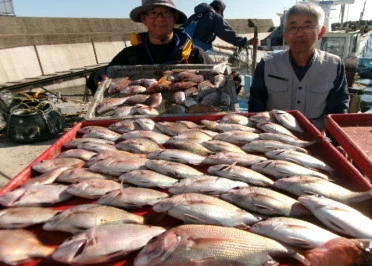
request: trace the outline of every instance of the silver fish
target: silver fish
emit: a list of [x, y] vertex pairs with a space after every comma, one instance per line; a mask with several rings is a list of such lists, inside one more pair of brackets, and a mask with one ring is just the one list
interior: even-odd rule
[[148, 159], [140, 158], [135, 158], [131, 157], [133, 158], [109, 158], [98, 161], [93, 164], [89, 166], [89, 169], [96, 172], [104, 174], [107, 174], [115, 176], [119, 176], [124, 173], [132, 170], [139, 169], [143, 169], [147, 160]]
[[310, 169], [291, 162], [280, 160], [267, 160], [267, 161], [256, 163], [251, 166], [251, 170], [252, 169], [261, 173], [269, 175], [279, 179], [280, 178], [297, 175], [305, 175], [314, 176], [326, 179], [328, 179], [328, 176], [319, 172]]
[[139, 250], [148, 243], [149, 240], [165, 231], [166, 229], [162, 227], [144, 225], [119, 223], [118, 222], [98, 226], [76, 235], [66, 240], [60, 245], [57, 248], [52, 255], [54, 260], [72, 265], [82, 265], [102, 263], [108, 263], [114, 259], [122, 257], [135, 251]]
[[293, 162], [306, 167], [313, 168], [330, 172], [334, 172], [334, 169], [321, 160], [310, 155], [305, 153], [294, 150], [278, 149], [279, 150], [275, 150], [267, 152], [265, 154], [268, 158], [272, 159], [285, 160]]
[[259, 135], [258, 133], [244, 131], [236, 130], [232, 130], [234, 131], [229, 131], [222, 133], [219, 134], [214, 137], [215, 140], [221, 140], [232, 143], [238, 145], [243, 145], [254, 140], [258, 139]]
[[104, 139], [108, 140], [113, 141], [117, 140], [121, 135], [105, 127], [101, 126], [85, 126], [87, 127], [83, 127], [78, 130], [79, 133], [84, 134], [83, 136], [85, 137], [96, 138]]
[[256, 126], [264, 132], [269, 133], [276, 133], [285, 134], [291, 136], [295, 136], [292, 132], [283, 126], [279, 124], [272, 122], [261, 122], [256, 125]]
[[127, 223], [144, 224], [144, 217], [126, 211], [118, 208], [96, 204], [79, 204], [67, 209], [60, 212], [46, 222], [43, 226], [43, 230], [50, 231], [59, 231], [75, 233], [81, 232], [85, 230], [102, 224], [120, 221]]
[[109, 129], [120, 134], [127, 133], [125, 132], [130, 132], [136, 129], [135, 123], [134, 120], [128, 119], [126, 120], [122, 120], [109, 125], [108, 128]]
[[69, 169], [81, 169], [79, 168], [73, 168], [65, 167], [61, 167], [52, 170], [48, 172], [46, 172], [42, 174], [29, 179], [21, 186], [25, 187], [30, 185], [39, 184], [50, 184], [54, 183], [58, 179], [61, 174]]
[[47, 258], [52, 254], [55, 249], [54, 247], [50, 247], [43, 244], [41, 242], [36, 236], [36, 235], [29, 231], [24, 229], [15, 229], [13, 230], [0, 230], [0, 260], [8, 265], [18, 265], [24, 263], [30, 262], [38, 258]]
[[125, 158], [144, 158], [147, 156], [144, 154], [137, 154], [125, 151], [115, 149], [113, 150], [107, 150], [99, 152], [89, 160], [86, 162], [85, 166], [87, 166], [88, 167], [97, 162], [108, 158], [118, 159]]
[[218, 123], [216, 126], [216, 128], [217, 130], [222, 132], [231, 131], [239, 130], [242, 131], [253, 132], [258, 133], [258, 131], [257, 129], [253, 127], [249, 127], [245, 125], [235, 124]]
[[72, 140], [71, 140], [65, 143], [63, 146], [67, 148], [76, 148], [83, 143], [90, 142], [92, 142], [106, 144], [114, 145], [114, 141], [107, 140], [103, 139], [93, 138], [77, 138]]
[[215, 176], [205, 175], [200, 176], [193, 176], [187, 177], [178, 181], [168, 188], [168, 191], [173, 194], [190, 193], [199, 193], [213, 195], [218, 195], [229, 190], [235, 188], [240, 188], [249, 186], [244, 182], [231, 180], [226, 178]]
[[130, 132], [124, 133], [121, 137], [122, 139], [139, 138], [147, 138], [157, 143], [158, 144], [163, 144], [167, 142], [170, 138], [169, 136], [162, 133], [152, 131], [142, 130], [135, 130]]
[[132, 187], [125, 187], [127, 188], [117, 189], [112, 191], [102, 196], [97, 202], [98, 204], [107, 205], [123, 208], [131, 209], [135, 209], [150, 205], [154, 205], [161, 200], [168, 197], [168, 193], [158, 191], [158, 190], [148, 188]]
[[161, 132], [170, 136], [174, 136], [188, 130], [188, 127], [183, 124], [174, 122], [162, 121], [164, 122], [158, 122], [157, 121], [156, 126]]
[[270, 111], [274, 116], [279, 123], [288, 129], [291, 130], [301, 133], [302, 133], [306, 132], [304, 130], [297, 119], [291, 114], [285, 111], [281, 110], [274, 109]]
[[182, 150], [174, 149], [166, 149], [164, 150], [156, 151], [148, 154], [147, 158], [150, 159], [161, 160], [165, 160], [169, 161], [196, 165], [200, 164], [204, 161], [205, 157], [191, 152]]
[[134, 170], [126, 173], [119, 176], [119, 179], [125, 183], [127, 183], [135, 185], [140, 187], [144, 187], [153, 188], [151, 187], [167, 188], [171, 186], [176, 182], [177, 182], [177, 179], [158, 173], [154, 171], [143, 169], [145, 170]]
[[130, 86], [137, 85], [138, 85], [148, 88], [157, 84], [159, 82], [156, 79], [152, 78], [145, 78], [143, 79], [138, 79], [131, 81]]
[[245, 153], [239, 146], [225, 141], [214, 139], [215, 140], [211, 140], [203, 142], [200, 144], [209, 150], [216, 153], [218, 152], [222, 152], [227, 151], [241, 153], [245, 154]]
[[233, 189], [221, 195], [221, 198], [242, 208], [246, 210], [265, 215], [271, 215], [290, 216], [311, 215], [311, 213], [301, 204], [296, 200], [292, 198], [281, 193], [275, 191], [271, 189], [260, 187], [252, 187], [254, 186], [237, 189]]
[[128, 105], [143, 103], [144, 103], [148, 102], [146, 101], [150, 99], [151, 95], [141, 94], [135, 94], [137, 95], [133, 95], [129, 97], [127, 101]]
[[315, 140], [311, 141], [303, 140], [296, 137], [284, 134], [276, 133], [260, 133], [259, 135], [259, 139], [264, 140], [274, 140], [283, 142], [289, 144], [301, 147], [306, 147], [312, 145], [320, 140]]
[[249, 125], [249, 118], [246, 116], [240, 114], [234, 113], [230, 114], [228, 114], [223, 116], [220, 121], [220, 122], [225, 123], [229, 123], [238, 124], [246, 126]]
[[119, 106], [123, 104], [127, 101], [129, 97], [124, 97], [122, 98], [104, 98], [98, 105], [97, 103], [96, 110], [97, 114], [102, 114], [110, 110], [112, 110]]
[[207, 169], [208, 173], [216, 175], [234, 180], [238, 180], [250, 184], [261, 186], [269, 186], [273, 185], [274, 181], [267, 177], [257, 172], [246, 167], [235, 165], [221, 164], [211, 166]]
[[172, 137], [171, 140], [182, 140], [192, 142], [199, 143], [210, 140], [213, 138], [211, 136], [199, 130], [200, 131], [196, 130], [190, 131], [192, 130], [188, 130], [184, 132], [179, 134]]
[[142, 104], [137, 104], [136, 103], [135, 108], [136, 113], [143, 115], [159, 115], [159, 111], [153, 107]]
[[250, 142], [248, 143], [243, 146], [242, 145], [242, 150], [249, 153], [250, 152], [266, 153], [271, 151], [280, 149], [283, 150], [295, 150], [304, 153], [304, 154], [308, 152], [307, 150], [301, 147], [296, 146], [284, 143], [280, 141], [272, 140], [263, 140], [257, 139]]
[[113, 190], [122, 188], [123, 186], [117, 182], [112, 180], [98, 179], [88, 179], [90, 180], [86, 180], [75, 183], [68, 186], [67, 191], [69, 193], [75, 196], [83, 198], [92, 199], [97, 199]]
[[156, 131], [156, 122], [154, 120], [147, 118], [137, 118], [139, 119], [135, 119], [134, 122], [138, 126], [140, 130], [155, 131]]
[[5, 229], [9, 229], [24, 228], [32, 225], [44, 223], [55, 215], [59, 210], [49, 208], [37, 207], [14, 207], [12, 208], [7, 208], [0, 210], [0, 228]]
[[213, 265], [217, 266], [238, 265], [252, 266], [263, 265], [279, 265], [274, 260], [275, 257], [290, 257], [296, 259], [304, 265], [310, 265], [310, 262], [302, 255], [274, 240], [252, 233], [234, 228], [209, 225], [181, 225], [168, 230], [153, 241], [149, 243], [139, 252], [134, 261], [134, 266], [154, 266], [195, 265]]
[[[86, 142], [78, 145], [78, 149], [83, 149], [89, 151], [95, 152], [96, 153], [104, 151], [112, 150], [116, 150], [115, 146], [111, 144], [105, 144], [93, 142]], [[92, 155], [91, 159], [93, 157]]]
[[172, 162], [164, 160], [148, 160], [145, 164], [147, 168], [151, 169], [162, 174], [169, 175], [172, 177], [180, 179], [186, 177], [190, 175], [203, 175], [203, 173], [190, 166], [180, 163], [176, 162]]
[[18, 207], [37, 206], [50, 205], [62, 202], [72, 198], [72, 195], [66, 192], [67, 186], [59, 184], [35, 184], [25, 187], [20, 187], [6, 193], [0, 196], [0, 205], [7, 207]]
[[190, 142], [186, 140], [177, 140], [169, 139], [165, 145], [167, 148], [178, 149], [187, 151], [203, 156], [207, 156], [213, 153], [213, 152], [203, 146], [199, 143], [194, 142]]
[[260, 112], [253, 114], [250, 116], [249, 117], [250, 120], [256, 123], [267, 122], [275, 122], [276, 120], [273, 116], [269, 111], [264, 111], [266, 112]]
[[304, 221], [299, 219], [287, 217], [274, 217], [267, 220], [259, 222], [251, 226], [250, 231], [270, 238], [275, 240], [295, 246], [310, 249], [322, 246], [324, 244], [332, 239], [338, 238], [339, 236], [312, 223]]
[[372, 239], [372, 231], [370, 230], [372, 227], [372, 219], [369, 218], [353, 208], [352, 208], [347, 205], [328, 198], [313, 195], [311, 196], [300, 196], [299, 201], [311, 211], [326, 227], [339, 233], [345, 235], [350, 236], [354, 238], [361, 238]]
[[234, 205], [215, 197], [198, 193], [182, 193], [162, 200], [153, 206], [153, 210], [157, 212], [164, 212], [173, 217], [183, 221], [186, 223], [209, 224], [243, 228], [247, 228], [251, 225], [261, 220], [261, 218], [250, 213]]
[[35, 164], [31, 166], [33, 170], [34, 170], [40, 173], [45, 173], [60, 167], [75, 167], [75, 168], [83, 166], [85, 163], [85, 161], [80, 159], [74, 158], [56, 158], [54, 159], [48, 159], [37, 162]]
[[217, 126], [220, 124], [216, 121], [208, 120], [202, 120], [199, 122], [203, 125], [208, 129], [213, 131], [217, 131]]
[[58, 158], [75, 158], [80, 159], [86, 161], [96, 154], [96, 152], [87, 150], [86, 149], [82, 149], [76, 148], [78, 149], [71, 149], [61, 152], [58, 156]]
[[155, 93], [151, 95], [149, 107], [152, 108], [157, 108], [162, 102], [163, 98], [161, 93]]
[[118, 118], [126, 118], [131, 115], [135, 114], [137, 111], [137, 109], [133, 106], [121, 106], [123, 107], [119, 107], [115, 108], [113, 113], [112, 116]]
[[153, 152], [162, 151], [163, 149], [160, 145], [151, 139], [142, 137], [138, 137], [136, 138], [129, 138], [125, 140], [119, 142], [115, 145], [118, 150], [128, 151], [129, 152], [143, 154], [148, 154]]
[[359, 192], [355, 192], [350, 190], [330, 181], [325, 179], [312, 176], [293, 176], [285, 178], [279, 179], [274, 182], [274, 187], [284, 190], [293, 194], [297, 196], [308, 195], [319, 195], [344, 203], [348, 205], [365, 201], [372, 199], [372, 189], [365, 191]]
[[57, 182], [68, 183], [75, 183], [91, 179], [113, 179], [114, 177], [107, 175], [96, 173], [91, 171], [87, 168], [68, 168], [59, 174], [59, 175], [56, 180]]
[[263, 162], [267, 160], [267, 158], [263, 156], [252, 154], [246, 154], [227, 151], [229, 152], [218, 152], [218, 153], [207, 156], [203, 162], [205, 164], [235, 164], [243, 166], [249, 167], [256, 163]]
[[119, 90], [118, 93], [120, 93], [126, 95], [131, 95], [139, 93], [143, 93], [147, 91], [146, 87], [139, 85], [132, 85], [128, 86]]

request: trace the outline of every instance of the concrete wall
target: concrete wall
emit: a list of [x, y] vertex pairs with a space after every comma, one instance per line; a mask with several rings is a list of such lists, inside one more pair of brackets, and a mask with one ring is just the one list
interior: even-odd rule
[[[133, 23], [130, 19], [108, 19], [86, 18], [47, 18], [25, 17], [0, 17], [0, 84], [50, 74], [67, 70], [100, 64], [107, 63], [121, 50], [128, 45], [129, 36], [133, 33], [147, 30], [142, 23]], [[239, 19], [237, 20], [228, 20], [229, 24], [240, 34], [249, 33], [253, 32], [253, 28], [248, 28], [248, 19]], [[272, 20], [270, 25], [261, 25], [260, 31], [267, 31], [272, 25]]]

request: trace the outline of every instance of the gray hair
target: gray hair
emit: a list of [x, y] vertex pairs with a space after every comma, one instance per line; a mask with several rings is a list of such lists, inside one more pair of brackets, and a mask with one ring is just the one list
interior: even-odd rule
[[318, 26], [322, 27], [324, 23], [325, 18], [325, 14], [323, 9], [318, 5], [314, 3], [306, 2], [300, 2], [291, 7], [284, 15], [283, 23], [285, 27], [286, 25], [289, 17], [293, 16], [294, 15], [307, 15], [316, 17], [318, 25]]

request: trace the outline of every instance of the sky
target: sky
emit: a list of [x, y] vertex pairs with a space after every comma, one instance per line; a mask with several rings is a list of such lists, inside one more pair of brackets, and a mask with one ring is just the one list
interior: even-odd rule
[[[13, 0], [13, 3], [16, 16], [23, 17], [68, 17], [91, 18], [129, 18], [130, 11], [141, 4], [141, 0]], [[299, 0], [225, 0], [227, 7], [224, 13], [226, 19], [246, 19], [250, 18], [265, 19], [273, 19], [275, 25], [279, 25], [279, 17], [276, 13], [281, 13], [295, 4]], [[350, 5], [346, 7], [344, 20], [358, 20], [363, 9], [365, 0], [354, 0], [354, 4]], [[195, 6], [203, 2], [203, 0], [176, 0], [176, 6], [188, 16], [192, 15]], [[363, 19], [372, 20], [372, 0], [367, 0]], [[331, 22], [339, 22], [339, 4], [331, 12]], [[213, 1], [211, 0], [206, 1], [207, 4]]]

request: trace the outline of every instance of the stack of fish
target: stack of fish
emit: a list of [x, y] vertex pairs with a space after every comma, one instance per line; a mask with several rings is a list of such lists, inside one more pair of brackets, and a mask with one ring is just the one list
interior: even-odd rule
[[[113, 265], [131, 256], [134, 265], [277, 265], [283, 256], [293, 265], [311, 265], [315, 266], [372, 265], [372, 214], [357, 207], [361, 205], [371, 206], [372, 190], [356, 192], [333, 182], [339, 175], [325, 158], [318, 158], [311, 147], [324, 140], [308, 140], [300, 124], [293, 115], [280, 109], [248, 116], [231, 112], [219, 120], [181, 121], [155, 121], [148, 118], [129, 119], [113, 123], [108, 126], [85, 126], [80, 129], [78, 138], [68, 141], [57, 157], [35, 163], [32, 167], [38, 174], [19, 187], [1, 196], [0, 235], [0, 261], [13, 265], [40, 258], [48, 258], [51, 263], [61, 262], [73, 265], [108, 264]], [[43, 235], [61, 236], [52, 248], [37, 238], [37, 233], [31, 233], [30, 226], [39, 227]]]
[[213, 71], [179, 70], [169, 70], [161, 73], [160, 78], [144, 78], [138, 79], [131, 77], [116, 78], [108, 81], [106, 85], [101, 87], [100, 96], [95, 105], [95, 117], [102, 117], [126, 118], [130, 116], [142, 115], [153, 116], [164, 114], [205, 113], [231, 110], [233, 98], [233, 90], [232, 83], [227, 82], [227, 76]]

